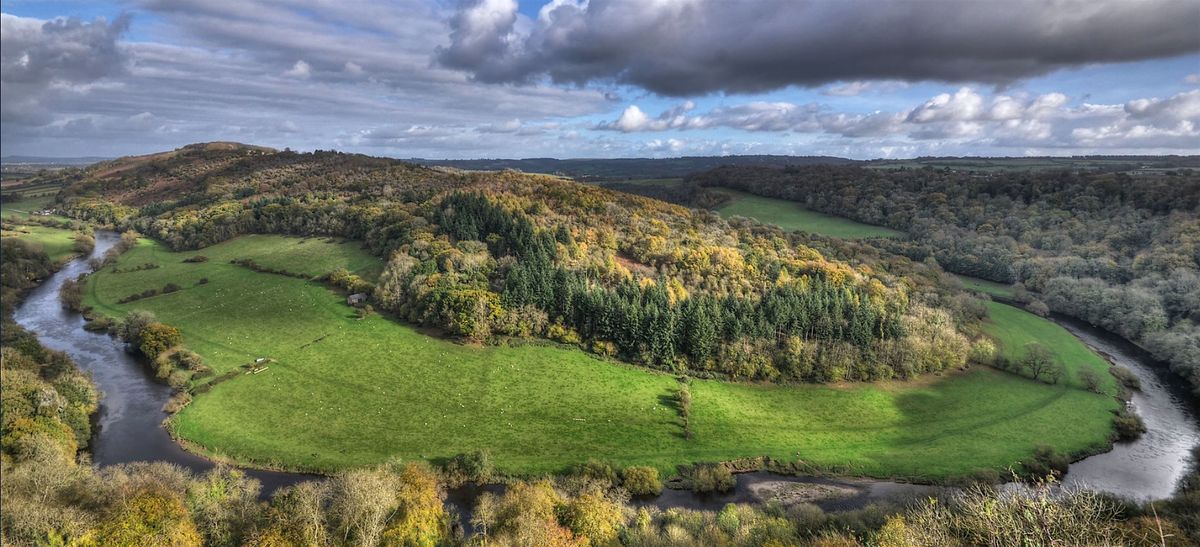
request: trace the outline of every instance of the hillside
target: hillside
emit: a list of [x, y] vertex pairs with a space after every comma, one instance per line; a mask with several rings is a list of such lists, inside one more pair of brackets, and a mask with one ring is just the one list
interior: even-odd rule
[[[1200, 252], [1200, 174], [1189, 168], [1132, 173], [1049, 170], [1025, 173], [1006, 171], [957, 171], [937, 169], [880, 170], [857, 167], [816, 166], [799, 168], [720, 168], [693, 176], [673, 189], [671, 195], [700, 201], [728, 187], [760, 196], [790, 200], [814, 210], [907, 232], [908, 239], [883, 241], [881, 246], [918, 260], [933, 259], [949, 271], [1017, 287], [1016, 296], [1034, 309], [1050, 310], [1074, 316], [1142, 345], [1184, 377], [1198, 395], [1200, 390]], [[1180, 164], [1193, 157], [1176, 157], [1173, 161]]]
[[975, 323], [983, 314], [969, 298], [940, 292], [935, 273], [905, 259], [837, 241], [795, 234], [759, 225], [732, 225], [714, 215], [549, 176], [435, 170], [393, 160], [332, 152], [301, 154], [243, 146], [209, 145], [103, 163], [78, 172], [59, 200], [74, 217], [136, 229], [178, 250], [202, 248], [247, 233], [342, 236], [362, 241], [370, 252], [388, 261], [376, 286], [363, 279], [337, 278], [346, 289], [371, 292], [374, 306], [406, 320], [479, 343], [505, 337], [548, 338], [640, 364], [696, 375], [763, 380], [839, 381], [902, 378], [964, 365]]

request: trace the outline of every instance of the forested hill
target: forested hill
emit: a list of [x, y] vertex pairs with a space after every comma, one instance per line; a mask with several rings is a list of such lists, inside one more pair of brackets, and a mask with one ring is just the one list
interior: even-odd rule
[[502, 337], [544, 337], [649, 366], [695, 375], [767, 380], [838, 381], [906, 377], [963, 365], [973, 347], [991, 347], [968, 336], [983, 312], [977, 300], [939, 288], [936, 271], [902, 257], [848, 243], [783, 232], [750, 223], [730, 224], [715, 215], [554, 177], [513, 172], [477, 173], [430, 169], [394, 160], [331, 152], [301, 154], [235, 146], [196, 146], [154, 156], [123, 159], [60, 175], [72, 182], [59, 196], [59, 206], [74, 217], [137, 230], [177, 249], [196, 249], [246, 233], [337, 235], [357, 239], [388, 263], [376, 285], [338, 271], [329, 280], [355, 292], [371, 292], [374, 305], [404, 319], [474, 341], [487, 342]]
[[[1049, 309], [1078, 317], [1141, 344], [1188, 379], [1200, 394], [1200, 232], [1200, 171], [1185, 168], [1137, 174], [1051, 170], [1028, 172], [989, 172], [923, 168], [891, 171], [856, 167], [814, 166], [782, 169], [760, 168], [719, 168], [688, 179], [691, 185], [735, 188], [755, 194], [797, 201], [813, 209], [907, 232], [911, 238], [879, 243], [920, 261], [930, 256], [950, 271], [1015, 285], [1034, 311]], [[694, 196], [705, 192], [694, 187], [681, 193]]]
[[854, 160], [825, 156], [742, 155], [738, 156], [705, 156], [670, 158], [557, 159], [551, 158], [443, 160], [413, 159], [414, 163], [430, 166], [444, 166], [467, 170], [490, 171], [513, 169], [528, 173], [557, 174], [583, 180], [617, 180], [663, 178], [676, 178], [721, 166], [767, 166], [840, 165], [854, 164]]

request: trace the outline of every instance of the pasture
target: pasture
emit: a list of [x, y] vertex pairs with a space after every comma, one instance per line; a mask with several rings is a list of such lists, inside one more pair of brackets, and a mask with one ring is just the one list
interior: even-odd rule
[[[692, 440], [686, 440], [671, 396], [679, 383], [674, 377], [594, 357], [578, 349], [536, 344], [493, 347], [460, 345], [376, 314], [360, 320], [339, 294], [306, 279], [254, 272], [229, 263], [231, 258], [252, 258], [261, 264], [315, 276], [340, 266], [371, 276], [380, 263], [350, 242], [249, 235], [196, 252], [176, 253], [145, 239], [118, 261], [120, 270], [152, 262], [161, 267], [115, 274], [111, 268], [91, 276], [85, 303], [112, 317], [143, 308], [183, 330], [185, 346], [201, 354], [219, 374], [263, 356], [275, 359], [263, 373], [237, 376], [202, 394], [173, 420], [177, 434], [208, 454], [254, 465], [325, 471], [380, 462], [389, 458], [440, 460], [461, 452], [488, 449], [502, 472], [523, 476], [558, 471], [589, 458], [604, 458], [622, 465], [643, 464], [669, 471], [677, 464], [764, 455], [862, 475], [941, 479], [984, 468], [1003, 469], [1026, 457], [1041, 443], [1069, 453], [1095, 450], [1106, 445], [1116, 400], [1068, 385], [1051, 386], [982, 367], [904, 383], [778, 386], [693, 381]], [[174, 282], [182, 291], [117, 305], [124, 296]], [[1083, 344], [1074, 339], [1045, 341], [1059, 352], [1072, 357]], [[1018, 337], [1041, 332], [1000, 328], [993, 334], [1020, 347]], [[210, 258], [201, 264], [182, 261], [198, 253]], [[997, 325], [1011, 320], [997, 313]]]
[[781, 199], [764, 197], [725, 188], [715, 190], [730, 196], [730, 201], [718, 208], [717, 212], [724, 217], [740, 216], [754, 219], [764, 223], [776, 225], [786, 230], [798, 230], [847, 239], [858, 239], [878, 237], [900, 237], [903, 233], [889, 228], [860, 223], [846, 218], [813, 211], [796, 202]]
[[1014, 298], [1014, 291], [1011, 285], [1008, 285], [974, 277], [954, 274], [962, 283], [964, 287], [970, 290], [990, 295], [990, 296], [1009, 299]]
[[[4, 218], [5, 228], [0, 234], [4, 238], [15, 238], [26, 241], [45, 252], [54, 262], [74, 256], [74, 231], [66, 229], [49, 227], [27, 223], [32, 211], [42, 210], [53, 200], [53, 196], [44, 196], [39, 198], [13, 199], [0, 199], [0, 217]], [[64, 217], [42, 217], [65, 221]]]

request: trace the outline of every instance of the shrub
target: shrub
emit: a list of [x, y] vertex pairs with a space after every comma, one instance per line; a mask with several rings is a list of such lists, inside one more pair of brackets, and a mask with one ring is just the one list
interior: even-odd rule
[[82, 255], [88, 255], [92, 253], [95, 245], [95, 238], [90, 234], [80, 232], [74, 236], [73, 251]]
[[140, 343], [140, 339], [141, 331], [149, 325], [156, 322], [156, 318], [152, 312], [144, 310], [132, 310], [121, 323], [118, 329], [118, 334], [120, 338], [128, 343], [136, 345]]
[[90, 319], [84, 326], [85, 329], [94, 332], [111, 332], [116, 326], [116, 322], [111, 318], [104, 316], [98, 316]]
[[1082, 368], [1079, 373], [1080, 380], [1081, 382], [1087, 390], [1097, 393], [1101, 392], [1099, 375], [1094, 371], [1087, 368]]
[[1066, 472], [1070, 462], [1067, 456], [1058, 452], [1052, 447], [1042, 445], [1035, 448], [1035, 452], [1033, 457], [1021, 462], [1027, 474], [1035, 478], [1041, 478], [1049, 476], [1060, 476]]
[[609, 488], [618, 482], [617, 472], [610, 463], [594, 459], [590, 459], [581, 464], [577, 464], [572, 470], [572, 474], [576, 476], [584, 479], [588, 482], [600, 486], [605, 489]]
[[181, 287], [174, 283], [168, 283], [163, 287], [162, 292], [163, 294], [167, 294], [175, 292], [181, 289]]
[[190, 350], [182, 349], [171, 354], [170, 357], [171, 362], [177, 367], [193, 371], [208, 370], [208, 367], [205, 365], [201, 356]]
[[138, 347], [146, 356], [152, 359], [156, 358], [163, 352], [182, 343], [182, 333], [175, 327], [161, 323], [152, 323], [141, 330], [138, 338], [139, 342]]
[[1141, 388], [1140, 380], [1132, 371], [1127, 368], [1118, 366], [1114, 366], [1110, 368], [1111, 374], [1125, 387], [1130, 390], [1139, 391]]
[[191, 257], [190, 257], [183, 260], [184, 263], [201, 263], [206, 262], [210, 259], [203, 255], [196, 255]]
[[173, 388], [179, 390], [186, 388], [190, 380], [190, 374], [185, 371], [176, 369], [169, 374], [167, 378], [167, 383]]
[[1041, 317], [1046, 317], [1050, 311], [1047, 305], [1039, 300], [1034, 299], [1025, 306], [1027, 310]]
[[209, 281], [207, 277], [203, 277], [198, 280], [197, 285], [204, 285], [208, 283]]
[[704, 464], [693, 467], [692, 476], [692, 490], [697, 493], [727, 492], [733, 489], [736, 483], [731, 471], [721, 464]]
[[1127, 442], [1135, 440], [1147, 431], [1147, 429], [1142, 419], [1135, 413], [1125, 408], [1123, 408], [1116, 413], [1113, 421], [1114, 427], [1115, 441]]
[[178, 412], [188, 405], [192, 400], [192, 395], [187, 392], [181, 391], [174, 394], [163, 407], [163, 411], [169, 414], [174, 414]]
[[81, 311], [84, 284], [81, 277], [78, 279], [69, 279], [63, 282], [60, 289], [60, 299], [64, 307], [75, 312]]
[[622, 472], [623, 486], [630, 495], [637, 496], [656, 496], [660, 494], [663, 486], [660, 480], [658, 470], [652, 467], [640, 466], [633, 466], [625, 468]]
[[984, 365], [992, 365], [996, 362], [997, 354], [997, 349], [994, 343], [990, 340], [986, 338], [981, 338], [972, 344], [968, 356], [969, 362]]
[[484, 483], [490, 480], [494, 470], [490, 454], [486, 451], [476, 451], [469, 453], [461, 453], [456, 455], [447, 462], [444, 469], [444, 473], [449, 483], [456, 486], [470, 482], [479, 483]]

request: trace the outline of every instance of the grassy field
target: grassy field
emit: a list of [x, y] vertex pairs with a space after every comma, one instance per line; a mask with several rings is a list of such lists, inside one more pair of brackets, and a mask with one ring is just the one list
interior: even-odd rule
[[75, 255], [74, 242], [75, 232], [68, 230], [37, 225], [18, 225], [15, 230], [5, 230], [0, 233], [0, 237], [15, 237], [27, 241], [44, 250], [52, 261], [59, 261]]
[[1067, 368], [1068, 373], [1064, 379], [1065, 383], [1075, 388], [1083, 389], [1083, 383], [1079, 377], [1080, 370], [1087, 368], [1097, 373], [1105, 392], [1115, 396], [1117, 389], [1116, 379], [1107, 372], [1109, 365], [1105, 360], [1088, 348], [1067, 330], [1051, 321], [1015, 307], [995, 302], [987, 302], [989, 318], [984, 327], [986, 333], [998, 341], [1003, 355], [1014, 360], [1020, 359], [1026, 352], [1025, 344], [1035, 341], [1052, 349], [1057, 359]]
[[0, 200], [0, 217], [7, 219], [27, 219], [32, 211], [43, 209], [54, 200], [54, 195], [45, 195], [47, 196], [30, 197], [19, 200], [5, 199]]
[[764, 197], [729, 189], [718, 190], [732, 196], [731, 201], [717, 209], [718, 213], [725, 217], [740, 216], [755, 219], [764, 223], [774, 224], [786, 230], [799, 230], [848, 239], [857, 239], [875, 237], [899, 237], [902, 233], [888, 228], [861, 223], [845, 218], [812, 211], [793, 201]]
[[[202, 250], [210, 261], [194, 265], [181, 260], [198, 253], [175, 253], [146, 240], [122, 257], [119, 268], [154, 262], [161, 268], [125, 273], [102, 272], [92, 276], [86, 302], [112, 317], [143, 308], [183, 330], [186, 346], [200, 353], [218, 373], [260, 357], [276, 359], [264, 373], [238, 376], [201, 395], [175, 419], [178, 434], [209, 452], [245, 463], [324, 471], [394, 458], [439, 460], [467, 450], [488, 449], [502, 471], [518, 474], [553, 472], [592, 457], [671, 470], [675, 464], [763, 455], [847, 468], [863, 475], [939, 478], [1011, 465], [1042, 443], [1070, 453], [1104, 446], [1115, 400], [1068, 386], [1051, 386], [984, 368], [907, 383], [835, 386], [767, 386], [696, 381], [692, 387], [694, 440], [686, 441], [669, 398], [678, 384], [673, 377], [592, 357], [579, 350], [547, 346], [485, 347], [458, 345], [376, 315], [359, 320], [338, 294], [307, 280], [253, 272], [227, 263], [230, 258], [251, 257], [263, 264], [317, 275], [342, 264], [369, 275], [379, 264], [354, 244], [253, 235]], [[120, 297], [171, 282], [185, 287], [178, 292], [118, 306]]]
[[[26, 223], [30, 216], [30, 212], [44, 208], [53, 198], [53, 195], [39, 198], [29, 198], [18, 201], [4, 200], [0, 201], [0, 214], [7, 227], [14, 228], [0, 231], [0, 237], [15, 237], [26, 241], [44, 250], [53, 261], [63, 260], [75, 254], [73, 249], [75, 233], [71, 230], [62, 229]], [[53, 218], [63, 220], [62, 216]]]
[[967, 289], [987, 294], [991, 296], [1010, 299], [1014, 297], [1014, 291], [1011, 285], [1004, 284], [973, 277], [954, 274]]

